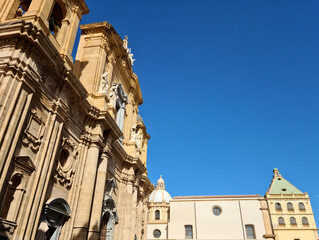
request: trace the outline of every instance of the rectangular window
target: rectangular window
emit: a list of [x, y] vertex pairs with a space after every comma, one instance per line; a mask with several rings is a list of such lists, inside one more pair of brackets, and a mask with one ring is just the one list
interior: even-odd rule
[[246, 235], [247, 235], [247, 239], [256, 239], [255, 234], [254, 225], [245, 225]]
[[193, 234], [192, 225], [185, 225], [185, 239], [193, 239]]

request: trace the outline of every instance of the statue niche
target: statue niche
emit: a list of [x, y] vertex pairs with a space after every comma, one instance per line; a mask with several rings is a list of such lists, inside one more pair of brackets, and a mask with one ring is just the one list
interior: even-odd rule
[[107, 71], [101, 75], [100, 83], [98, 92], [101, 93], [105, 93], [106, 95], [109, 85], [108, 87], [109, 83], [108, 76], [108, 71]]
[[113, 178], [112, 179], [108, 181], [106, 187], [106, 192], [103, 201], [102, 214], [101, 219], [102, 217], [101, 226], [100, 236], [99, 240], [111, 240], [113, 236], [115, 226], [118, 222], [119, 221], [115, 203], [112, 197], [112, 194], [114, 190], [114, 188], [117, 188], [116, 180]]
[[109, 106], [114, 108], [116, 111], [116, 122], [118, 126], [122, 131], [123, 129], [125, 112], [125, 108], [128, 103], [128, 97], [126, 93], [125, 93], [121, 83], [113, 83], [112, 87], [110, 88], [109, 99], [110, 99]]

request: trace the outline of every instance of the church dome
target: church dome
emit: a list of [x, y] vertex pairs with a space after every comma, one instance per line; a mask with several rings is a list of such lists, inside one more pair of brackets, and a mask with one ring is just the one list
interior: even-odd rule
[[157, 182], [156, 187], [156, 189], [150, 194], [149, 198], [149, 202], [169, 202], [172, 198], [169, 193], [165, 190], [165, 183], [161, 175], [160, 178]]

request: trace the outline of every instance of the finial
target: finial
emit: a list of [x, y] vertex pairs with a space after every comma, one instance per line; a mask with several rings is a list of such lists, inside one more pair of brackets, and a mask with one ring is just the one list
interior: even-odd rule
[[278, 168], [275, 168], [273, 169], [274, 177], [278, 177], [282, 175], [280, 174]]
[[160, 177], [157, 182], [156, 187], [156, 189], [161, 189], [165, 190], [165, 183], [163, 179], [162, 180], [162, 175], [160, 175]]

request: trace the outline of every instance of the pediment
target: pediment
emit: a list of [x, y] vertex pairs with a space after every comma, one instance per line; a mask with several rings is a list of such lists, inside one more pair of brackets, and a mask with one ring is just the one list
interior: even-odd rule
[[16, 168], [25, 172], [30, 175], [36, 168], [35, 164], [33, 162], [29, 156], [16, 156], [14, 161], [15, 163], [15, 168]]

